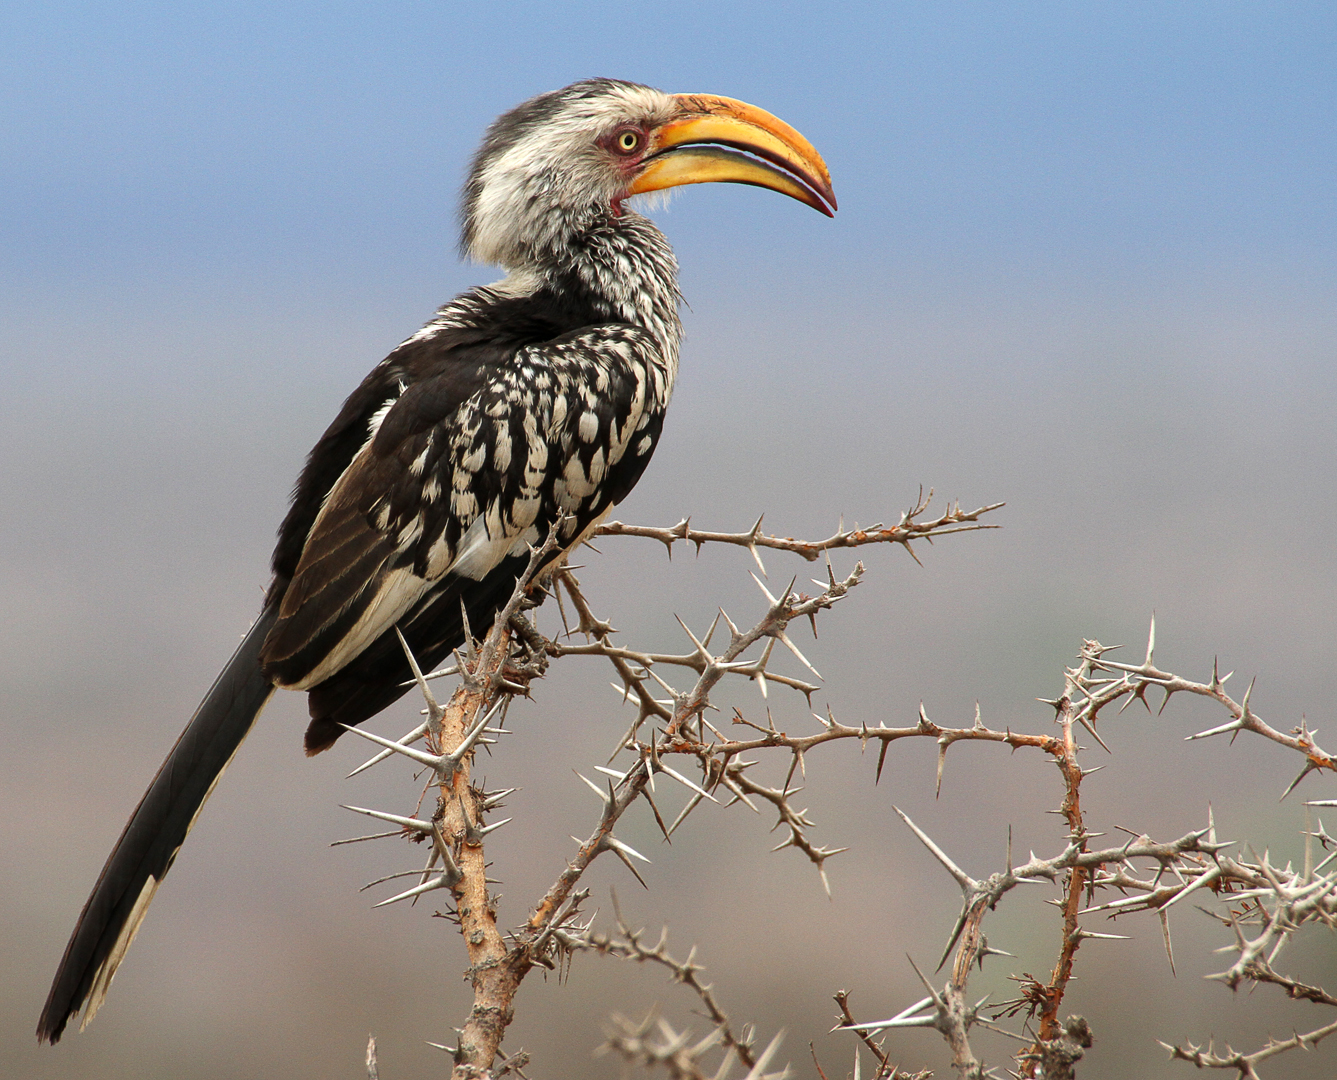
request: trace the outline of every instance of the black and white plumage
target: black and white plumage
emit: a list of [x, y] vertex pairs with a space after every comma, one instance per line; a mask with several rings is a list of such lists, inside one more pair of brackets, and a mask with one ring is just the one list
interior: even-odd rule
[[835, 204], [825, 164], [803, 137], [778, 119], [740, 101], [700, 95], [670, 95], [628, 82], [589, 80], [527, 102], [494, 122], [475, 158], [464, 190], [462, 248], [473, 260], [503, 266], [506, 278], [460, 295], [378, 365], [356, 389], [312, 451], [297, 484], [272, 557], [273, 580], [260, 616], [173, 748], [114, 848], [74, 930], [39, 1023], [38, 1038], [55, 1043], [74, 1014], [92, 1019], [158, 887], [207, 797], [275, 687], [308, 691], [311, 719], [305, 749], [314, 754], [404, 694], [410, 671], [394, 629], [399, 628], [422, 665], [436, 665], [463, 641], [463, 606], [473, 627], [486, 626], [528, 562], [529, 548], [563, 518], [561, 538], [568, 551], [637, 483], [657, 443], [677, 372], [681, 330], [675, 256], [660, 230], [622, 203], [629, 196], [685, 184], [723, 180], [770, 187], [830, 214]]
[[[676, 374], [679, 335], [672, 253], [645, 221], [631, 235], [644, 232], [647, 274], [636, 294], [663, 293], [653, 301], [657, 331], [629, 321], [627, 311], [565, 276], [518, 297], [499, 287], [476, 289], [443, 308], [431, 324], [399, 347], [363, 383], [312, 456], [280, 538], [274, 564], [277, 616], [260, 656], [268, 674], [278, 686], [311, 691], [307, 750], [323, 750], [341, 733], [340, 723], [357, 724], [398, 697], [409, 674], [398, 640], [388, 629], [397, 624], [422, 663], [435, 664], [462, 640], [460, 600], [465, 599], [473, 625], [484, 626], [528, 559], [528, 544], [539, 542], [559, 515], [568, 515], [561, 539], [572, 542], [632, 488], [651, 457]], [[330, 488], [327, 444], [359, 442], [351, 461]], [[614, 259], [622, 233], [587, 238]]]

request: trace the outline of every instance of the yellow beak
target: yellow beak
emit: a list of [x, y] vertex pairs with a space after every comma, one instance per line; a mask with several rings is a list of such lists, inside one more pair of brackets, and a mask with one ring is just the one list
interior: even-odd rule
[[629, 196], [682, 185], [711, 182], [742, 183], [769, 188], [798, 200], [831, 217], [837, 205], [827, 167], [815, 148], [796, 130], [768, 112], [738, 100], [710, 95], [675, 95], [683, 115], [651, 132], [652, 146], [644, 166], [628, 189]]

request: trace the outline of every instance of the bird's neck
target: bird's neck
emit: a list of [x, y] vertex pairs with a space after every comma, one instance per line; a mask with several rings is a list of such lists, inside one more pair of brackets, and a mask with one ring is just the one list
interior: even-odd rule
[[678, 311], [681, 297], [677, 285], [677, 260], [664, 234], [646, 217], [624, 208], [619, 216], [601, 216], [512, 271], [507, 280], [516, 290], [533, 291], [546, 285], [561, 292], [573, 289], [580, 292], [600, 318], [644, 327], [660, 345], [660, 357], [670, 387], [676, 377], [682, 329]]

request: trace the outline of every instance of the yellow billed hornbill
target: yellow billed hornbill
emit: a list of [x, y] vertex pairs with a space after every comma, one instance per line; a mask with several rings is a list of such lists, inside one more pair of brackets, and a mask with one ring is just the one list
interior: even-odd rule
[[308, 692], [311, 719], [304, 746], [313, 755], [402, 695], [411, 676], [395, 627], [424, 666], [439, 664], [464, 638], [462, 606], [474, 627], [488, 625], [528, 562], [528, 551], [557, 520], [568, 551], [637, 483], [655, 447], [676, 375], [681, 333], [675, 256], [661, 231], [623, 203], [630, 196], [687, 184], [721, 181], [770, 187], [831, 215], [835, 202], [827, 168], [809, 142], [781, 120], [741, 101], [706, 95], [672, 95], [618, 80], [593, 79], [534, 98], [496, 120], [474, 159], [462, 197], [462, 253], [507, 270], [502, 281], [461, 294], [381, 362], [352, 394], [310, 454], [279, 532], [264, 609], [165, 760], [106, 863], [68, 944], [39, 1023], [38, 1039], [56, 1042], [73, 1014], [94, 1016], [157, 888], [218, 779], [276, 687]]

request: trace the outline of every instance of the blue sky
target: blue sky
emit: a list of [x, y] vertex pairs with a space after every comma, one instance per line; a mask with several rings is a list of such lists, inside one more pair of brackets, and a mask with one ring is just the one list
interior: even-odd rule
[[6, 272], [34, 279], [251, 275], [260, 267], [301, 276], [449, 273], [455, 197], [466, 159], [488, 119], [523, 97], [594, 73], [633, 78], [665, 87], [728, 93], [766, 106], [806, 132], [829, 158], [844, 212], [834, 229], [791, 210], [743, 215], [737, 192], [690, 193], [701, 207], [675, 229], [680, 246], [747, 216], [741, 236], [800, 228], [823, 255], [839, 254], [852, 279], [889, 265], [1004, 266], [1019, 260], [1134, 273], [1160, 265], [1288, 262], [1331, 273], [1334, 239], [1337, 17], [1323, 4], [487, 4], [56, 4], [0, 14], [0, 210]]

